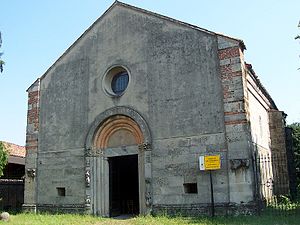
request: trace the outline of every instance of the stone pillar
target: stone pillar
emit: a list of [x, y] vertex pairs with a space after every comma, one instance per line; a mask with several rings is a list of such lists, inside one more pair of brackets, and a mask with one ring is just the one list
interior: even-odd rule
[[[246, 75], [243, 58], [243, 48], [242, 43], [237, 40], [218, 35], [218, 53], [220, 65], [220, 75], [223, 91], [224, 113], [225, 132], [227, 143], [227, 156], [230, 167], [228, 168], [229, 188], [229, 199], [230, 203], [238, 203], [236, 204], [251, 202], [253, 199], [254, 192], [253, 187], [253, 172], [250, 168], [250, 164], [252, 156], [250, 147], [251, 137], [249, 122], [247, 94]], [[237, 162], [240, 166], [236, 167]]]
[[153, 193], [152, 186], [152, 154], [151, 150], [152, 148], [150, 143], [146, 142], [144, 142], [138, 146], [139, 150], [139, 155], [138, 153], [139, 161], [139, 193], [140, 199], [139, 197], [140, 205], [140, 214], [142, 215], [146, 215], [151, 213], [152, 207], [152, 191]]
[[86, 165], [85, 170], [86, 188], [85, 213], [90, 214], [98, 215], [104, 217], [109, 217], [109, 167], [108, 158], [104, 156], [102, 149], [92, 149], [90, 148], [85, 150], [85, 157]]
[[90, 214], [92, 213], [91, 204], [91, 184], [91, 165], [90, 165], [92, 160], [90, 156], [90, 150], [85, 150], [85, 185], [86, 189], [85, 204], [85, 212], [86, 214]]
[[286, 151], [285, 128], [285, 117], [284, 119], [285, 114], [281, 111], [275, 110], [271, 110], [269, 113], [269, 124], [271, 143], [272, 164], [273, 174], [273, 182], [274, 188], [273, 192], [275, 195], [284, 194], [289, 194], [289, 179], [287, 159]]
[[37, 183], [36, 178], [37, 160], [38, 142], [39, 120], [39, 107], [40, 85], [40, 79], [38, 79], [27, 89], [28, 95], [28, 105], [27, 118], [26, 141], [26, 151], [25, 176], [24, 199], [23, 210], [36, 212], [37, 197], [36, 192], [36, 185]]

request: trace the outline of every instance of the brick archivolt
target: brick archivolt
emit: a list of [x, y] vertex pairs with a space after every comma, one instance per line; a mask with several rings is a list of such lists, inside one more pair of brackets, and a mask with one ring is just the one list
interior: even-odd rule
[[136, 122], [130, 118], [126, 116], [122, 115], [116, 115], [107, 119], [100, 127], [96, 133], [94, 141], [94, 147], [103, 149], [109, 147], [109, 143], [110, 139], [114, 134], [122, 132], [126, 133], [126, 135], [132, 135], [132, 137], [127, 137], [130, 138], [134, 137], [135, 143], [133, 144], [139, 145], [137, 144], [142, 144], [144, 140], [143, 134], [140, 128]]

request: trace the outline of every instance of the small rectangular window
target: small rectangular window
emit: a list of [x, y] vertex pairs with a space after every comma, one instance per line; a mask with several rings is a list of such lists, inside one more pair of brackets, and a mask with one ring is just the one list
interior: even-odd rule
[[186, 183], [182, 185], [184, 186], [184, 192], [187, 193], [192, 193], [190, 194], [194, 193], [198, 193], [197, 187], [197, 183]]
[[65, 187], [57, 187], [56, 190], [57, 188], [57, 192], [58, 196], [65, 196], [66, 194], [66, 192]]

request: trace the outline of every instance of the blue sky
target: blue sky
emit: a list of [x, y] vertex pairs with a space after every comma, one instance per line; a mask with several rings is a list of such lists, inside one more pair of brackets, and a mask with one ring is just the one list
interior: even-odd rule
[[[123, 2], [158, 13], [217, 32], [243, 39], [247, 47], [245, 54], [246, 61], [251, 64], [265, 87], [273, 98], [279, 109], [285, 111], [288, 115], [288, 123], [300, 121], [300, 70], [296, 69], [300, 67], [300, 42], [293, 39], [300, 31], [297, 27], [300, 17], [300, 0], [277, 1], [265, 0], [240, 1], [234, 0], [211, 0], [207, 1], [195, 0], [142, 0], [124, 0]], [[6, 63], [4, 71], [0, 76], [0, 139], [22, 145], [25, 144], [27, 101], [26, 89], [51, 66], [56, 59], [112, 4], [114, 0], [45, 0], [41, 1], [33, 0], [22, 1], [18, 0], [2, 0], [0, 10], [0, 30], [2, 34], [3, 44], [1, 50], [5, 54], [1, 57]]]

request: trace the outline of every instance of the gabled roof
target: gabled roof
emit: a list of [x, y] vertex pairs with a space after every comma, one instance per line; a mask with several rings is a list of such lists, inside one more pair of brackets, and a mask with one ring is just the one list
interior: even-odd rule
[[244, 43], [241, 39], [234, 38], [223, 34], [222, 34], [210, 31], [206, 29], [184, 22], [156, 13], [143, 9], [124, 3], [116, 0], [92, 25], [67, 49], [53, 64], [41, 77], [41, 79], [45, 77], [48, 72], [52, 69], [54, 65], [72, 49], [95, 25], [108, 13], [114, 8], [118, 6], [119, 6], [133, 10], [137, 11], [138, 12], [156, 17], [170, 22], [196, 30], [207, 33], [208, 34], [220, 36], [227, 38], [234, 41], [237, 41], [242, 49], [243, 50], [247, 49]]

